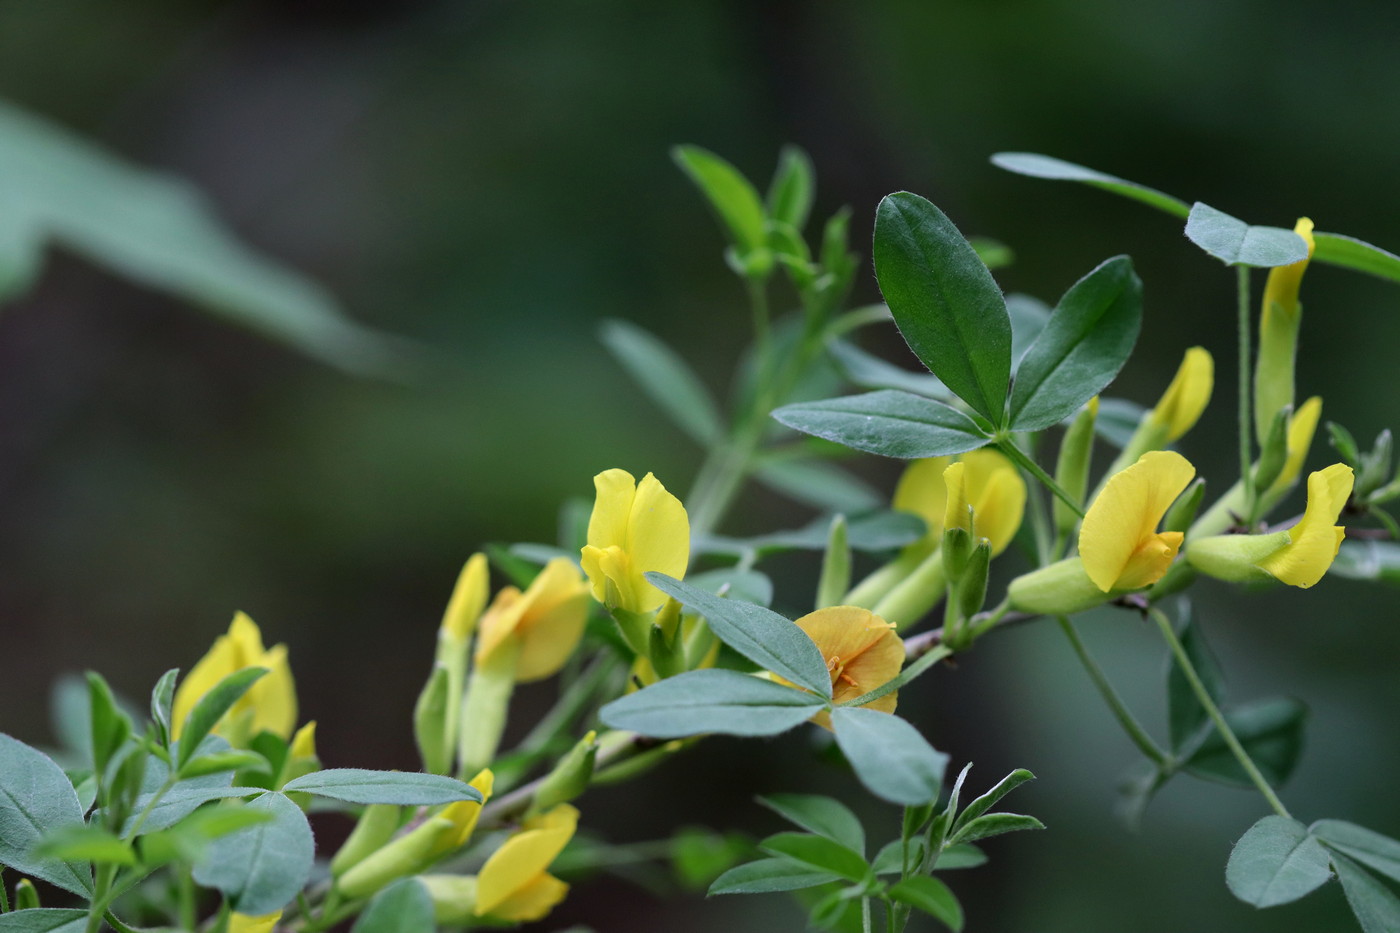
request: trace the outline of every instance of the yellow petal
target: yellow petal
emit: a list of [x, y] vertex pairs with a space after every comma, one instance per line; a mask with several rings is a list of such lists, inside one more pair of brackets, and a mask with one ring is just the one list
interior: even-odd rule
[[1302, 518], [1289, 532], [1290, 543], [1258, 563], [1261, 568], [1286, 584], [1307, 588], [1318, 582], [1329, 568], [1337, 553], [1345, 533], [1336, 522], [1352, 491], [1354, 477], [1352, 469], [1344, 464], [1335, 464], [1308, 476], [1308, 503]]
[[652, 571], [678, 578], [683, 576], [689, 560], [689, 527], [687, 514], [679, 499], [667, 491], [652, 473], [648, 473], [638, 486], [629, 517], [627, 538], [624, 547], [629, 559], [637, 603], [625, 607], [638, 612], [647, 612], [660, 608], [667, 596], [649, 583], [642, 574]]
[[228, 933], [271, 933], [282, 916], [282, 910], [273, 913], [260, 916], [251, 916], [235, 912], [230, 915], [228, 927]]
[[904, 471], [896, 487], [892, 503], [895, 510], [914, 514], [923, 519], [928, 529], [925, 540], [941, 542], [946, 499], [946, 487], [942, 476], [952, 460], [947, 457], [936, 457], [911, 461]]
[[632, 474], [620, 469], [611, 469], [595, 475], [594, 480], [596, 493], [594, 507], [590, 517], [587, 535], [587, 544], [594, 547], [605, 548], [612, 545], [624, 546], [627, 536], [627, 529], [636, 491], [636, 483]]
[[461, 847], [469, 841], [477, 823], [482, 806], [490, 798], [494, 782], [493, 772], [489, 769], [484, 769], [468, 783], [482, 793], [483, 798], [482, 802], [470, 801], [458, 801], [444, 808], [438, 815], [452, 823], [455, 829], [444, 838], [441, 844], [442, 852], [451, 851]]
[[1305, 216], [1297, 221], [1294, 231], [1304, 239], [1307, 245], [1307, 257], [1293, 264], [1272, 268], [1267, 279], [1263, 297], [1263, 308], [1266, 316], [1273, 313], [1296, 314], [1298, 309], [1298, 297], [1301, 281], [1314, 251], [1313, 222]]
[[[1166, 511], [1194, 477], [1195, 469], [1184, 457], [1172, 451], [1153, 451], [1144, 454], [1136, 463], [1110, 478], [1089, 509], [1081, 527], [1079, 548], [1086, 573], [1101, 591], [1146, 586], [1160, 577], [1175, 554], [1181, 538], [1156, 534], [1156, 528]], [[1120, 581], [1126, 571], [1130, 573], [1129, 579]], [[1153, 569], [1160, 569], [1161, 573], [1151, 576]]]
[[200, 699], [223, 679], [242, 668], [238, 661], [239, 651], [227, 635], [220, 635], [205, 656], [199, 660], [179, 685], [174, 697], [172, 711], [172, 733], [175, 738], [179, 737], [186, 719]]
[[556, 558], [548, 563], [525, 594], [530, 603], [520, 622], [521, 651], [517, 663], [516, 678], [523, 682], [541, 679], [556, 673], [574, 652], [582, 636], [586, 624], [589, 591], [575, 566], [566, 558]]
[[963, 455], [961, 460], [966, 466], [966, 496], [974, 511], [977, 536], [988, 538], [991, 544], [991, 556], [995, 557], [1004, 551], [1014, 537], [1022, 522], [1027, 494], [1025, 483], [1018, 469], [1002, 454], [986, 447]]
[[514, 922], [530, 922], [543, 918], [567, 895], [569, 885], [546, 873], [540, 875], [499, 903], [489, 912], [493, 918]]
[[250, 617], [241, 611], [236, 613], [228, 631], [228, 636], [235, 649], [238, 662], [238, 669], [259, 664], [265, 652], [260, 630]]
[[1290, 419], [1286, 439], [1286, 460], [1279, 476], [1271, 487], [1269, 491], [1279, 490], [1292, 485], [1298, 477], [1312, 442], [1322, 409], [1322, 400], [1315, 395], [1300, 406]]
[[297, 731], [291, 742], [290, 754], [293, 759], [313, 759], [317, 757], [315, 741], [316, 720], [307, 723]]
[[489, 593], [489, 568], [485, 555], [477, 552], [466, 563], [458, 578], [441, 622], [441, 630], [463, 643], [470, 636], [486, 604]]
[[296, 723], [298, 708], [294, 682], [288, 661], [286, 645], [278, 644], [252, 663], [268, 669], [269, 673], [260, 678], [240, 700], [235, 709], [252, 709], [251, 736], [266, 730], [285, 739], [291, 736]]
[[[853, 606], [837, 606], [821, 609], [800, 618], [795, 622], [816, 644], [831, 674], [834, 700], [839, 703], [855, 698], [891, 680], [900, 672], [905, 656], [904, 646], [893, 625], [866, 609]], [[869, 708], [893, 713], [898, 695], [892, 693], [864, 705]], [[830, 727], [830, 717], [824, 711], [811, 720], [826, 728]]]
[[476, 915], [481, 916], [494, 913], [495, 908], [540, 879], [548, 867], [568, 843], [576, 827], [578, 811], [566, 803], [544, 814], [541, 823], [543, 828], [525, 830], [506, 840], [487, 861], [478, 876]]
[[476, 663], [480, 665], [488, 657], [498, 651], [504, 642], [513, 636], [520, 617], [518, 605], [522, 597], [521, 590], [512, 586], [507, 586], [498, 591], [493, 601], [480, 620], [475, 656]]
[[1213, 388], [1213, 359], [1209, 352], [1199, 346], [1187, 350], [1178, 371], [1149, 417], [1166, 429], [1166, 441], [1170, 442], [1182, 436], [1194, 426], [1208, 404]]
[[966, 464], [960, 461], [948, 466], [943, 475], [946, 502], [943, 523], [944, 529], [961, 529], [973, 532], [965, 481]]

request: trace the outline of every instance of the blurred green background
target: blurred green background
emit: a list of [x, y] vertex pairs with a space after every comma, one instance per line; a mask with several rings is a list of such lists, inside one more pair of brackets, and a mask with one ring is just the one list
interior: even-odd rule
[[[721, 263], [722, 239], [699, 197], [667, 157], [676, 142], [706, 145], [764, 184], [783, 142], [805, 146], [819, 170], [818, 216], [849, 203], [863, 253], [879, 196], [903, 188], [931, 197], [967, 232], [998, 237], [1018, 252], [1001, 284], [1051, 300], [1106, 256], [1130, 252], [1146, 284], [1147, 313], [1137, 354], [1113, 392], [1151, 404], [1187, 345], [1205, 344], [1219, 361], [1216, 403], [1182, 449], [1221, 492], [1233, 454], [1233, 275], [1187, 243], [1175, 221], [1097, 191], [1003, 174], [986, 162], [999, 149], [1047, 151], [1255, 221], [1290, 226], [1297, 214], [1394, 250], [1399, 246], [1395, 38], [1372, 3], [1188, 2], [1123, 4], [1074, 0], [699, 3], [253, 0], [0, 1], [0, 96], [134, 160], [190, 179], [244, 239], [326, 284], [358, 321], [421, 341], [430, 351], [408, 383], [356, 380], [57, 251], [34, 289], [0, 315], [0, 730], [44, 742], [48, 685], [61, 672], [100, 667], [118, 689], [139, 697], [167, 666], [189, 667], [240, 608], [290, 648], [306, 718], [318, 719], [321, 754], [330, 766], [416, 767], [407, 718], [429, 662], [436, 623], [460, 562], [483, 542], [551, 540], [559, 501], [591, 492], [591, 475], [612, 465], [656, 475], [683, 493], [701, 457], [630, 385], [595, 340], [602, 318], [626, 317], [677, 344], [718, 393], [745, 338], [743, 291]], [[1258, 913], [1232, 900], [1222, 880], [1231, 841], [1266, 810], [1253, 793], [1179, 779], [1154, 804], [1136, 835], [1114, 819], [1115, 786], [1134, 756], [1053, 628], [1029, 625], [1001, 635], [901, 696], [901, 708], [982, 787], [1019, 765], [1041, 778], [1010, 801], [1051, 830], [988, 843], [992, 864], [951, 878], [975, 931], [1350, 930], [1337, 886], [1299, 905]], [[1349, 818], [1396, 835], [1397, 615], [1393, 593], [1331, 577], [1315, 589], [1248, 596], [1206, 583], [1197, 604], [1240, 698], [1287, 692], [1312, 706], [1309, 748], [1284, 796], [1300, 818]], [[633, 784], [599, 791], [582, 801], [587, 825], [615, 840], [655, 839], [684, 824], [776, 831], [755, 791], [827, 791], [846, 797], [893, 835], [898, 820], [795, 735], [771, 742], [712, 741]], [[1367, 439], [1400, 419], [1393, 379], [1400, 293], [1380, 281], [1317, 266], [1308, 274], [1299, 392], [1325, 396], [1325, 413]], [[782, 895], [739, 899], [661, 898], [605, 877], [584, 885], [543, 927], [683, 931], [800, 929], [802, 914]], [[1166, 655], [1151, 631], [1127, 615], [1090, 616], [1082, 629], [1131, 704], [1157, 725]], [[796, 525], [811, 514], [765, 493], [749, 495], [729, 531]], [[779, 606], [806, 601], [815, 561], [789, 560]], [[866, 458], [856, 469], [888, 489], [899, 466]], [[892, 331], [869, 346], [911, 365]], [[878, 298], [867, 264], [858, 278], [857, 301]]]

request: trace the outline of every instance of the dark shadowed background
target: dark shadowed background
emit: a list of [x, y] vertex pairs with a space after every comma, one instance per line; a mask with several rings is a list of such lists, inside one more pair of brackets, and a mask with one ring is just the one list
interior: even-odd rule
[[[1185, 241], [1176, 220], [1094, 190], [1003, 174], [986, 157], [1005, 149], [1050, 152], [1263, 223], [1291, 226], [1298, 214], [1396, 251], [1400, 241], [1395, 17], [1374, 4], [1198, 0], [1129, 4], [1059, 0], [924, 2], [333, 2], [14, 0], [0, 3], [0, 96], [138, 162], [182, 175], [207, 193], [241, 237], [329, 286], [357, 320], [421, 341], [432, 353], [407, 385], [355, 379], [56, 252], [35, 288], [0, 318], [0, 730], [44, 743], [48, 684], [61, 672], [100, 667], [119, 690], [140, 697], [167, 667], [191, 665], [240, 608], [290, 648], [306, 718], [318, 719], [321, 755], [330, 766], [417, 767], [408, 720], [447, 594], [461, 562], [484, 541], [551, 541], [559, 501], [590, 492], [593, 473], [618, 465], [685, 492], [700, 456], [619, 373], [594, 336], [604, 317], [634, 320], [677, 345], [718, 393], [744, 340], [747, 311], [710, 214], [667, 155], [676, 142], [705, 145], [765, 184], [782, 143], [805, 146], [818, 168], [818, 216], [851, 204], [856, 244], [866, 254], [875, 203], [904, 188], [932, 198], [967, 232], [997, 237], [1018, 253], [1001, 284], [1051, 300], [1106, 256], [1130, 252], [1146, 284], [1146, 315], [1138, 352], [1113, 393], [1151, 404], [1186, 347], [1204, 343], [1218, 358], [1217, 400], [1182, 449], [1222, 492], [1233, 464], [1233, 275]], [[1043, 818], [1050, 831], [988, 842], [991, 865], [950, 878], [976, 931], [1350, 930], [1340, 891], [1260, 914], [1232, 900], [1222, 880], [1231, 841], [1266, 810], [1253, 793], [1181, 779], [1163, 792], [1136, 835], [1114, 819], [1115, 785], [1134, 757], [1054, 628], [1032, 625], [998, 635], [901, 696], [901, 708], [982, 787], [1019, 765], [1040, 776], [1007, 803]], [[1313, 708], [1309, 748], [1284, 797], [1300, 818], [1339, 817], [1397, 833], [1397, 616], [1393, 593], [1332, 577], [1314, 589], [1247, 596], [1205, 583], [1197, 604], [1239, 696], [1294, 694]], [[633, 783], [583, 798], [585, 824], [616, 841], [657, 838], [686, 823], [774, 832], [777, 820], [751, 802], [755, 791], [820, 791], [842, 795], [891, 835], [898, 819], [792, 735], [773, 742], [715, 740]], [[1394, 377], [1400, 291], [1378, 280], [1316, 266], [1307, 279], [1299, 392], [1325, 396], [1325, 413], [1366, 439], [1400, 420]], [[663, 899], [607, 877], [581, 886], [541, 929], [585, 923], [601, 931], [795, 931], [803, 916], [785, 896]], [[1088, 617], [1082, 629], [1131, 704], [1159, 726], [1165, 653], [1153, 632], [1123, 613]], [[810, 513], [765, 493], [750, 496], [728, 530], [749, 531], [804, 522]], [[815, 561], [790, 560], [779, 606], [806, 601]], [[867, 458], [855, 468], [888, 489], [899, 467]], [[893, 332], [870, 346], [911, 365]], [[857, 301], [878, 298], [867, 263], [858, 278]], [[1331, 462], [1320, 437], [1309, 466]]]

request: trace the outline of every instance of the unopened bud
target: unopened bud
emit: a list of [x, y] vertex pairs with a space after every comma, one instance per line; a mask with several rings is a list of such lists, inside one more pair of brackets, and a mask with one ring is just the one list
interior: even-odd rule
[[1253, 482], [1256, 490], [1268, 490], [1279, 477], [1288, 458], [1287, 439], [1289, 422], [1292, 415], [1292, 408], [1290, 404], [1279, 410], [1274, 416], [1261, 443], [1261, 451], [1260, 456], [1253, 469]]
[[964, 572], [956, 587], [960, 613], [963, 619], [969, 619], [982, 609], [986, 597], [990, 559], [990, 542], [985, 538], [980, 541], [970, 557]]
[[437, 924], [453, 926], [470, 923], [478, 919], [475, 915], [477, 884], [477, 876], [427, 874], [420, 876], [418, 880], [426, 887], [434, 905], [434, 917]]
[[450, 696], [450, 674], [447, 667], [435, 663], [431, 676], [419, 696], [414, 710], [414, 727], [415, 737], [425, 772], [442, 775], [451, 772], [456, 737], [448, 735], [449, 708], [460, 703], [460, 699]]
[[[1099, 405], [1098, 397], [1094, 396], [1078, 415], [1064, 434], [1058, 454], [1055, 478], [1060, 487], [1075, 501], [1082, 504], [1087, 490], [1087, 483], [1092, 457], [1095, 424]], [[1069, 536], [1080, 519], [1079, 514], [1056, 496], [1053, 503], [1055, 527], [1062, 536]]]
[[365, 808], [350, 835], [331, 861], [332, 876], [339, 877], [390, 841], [399, 828], [401, 816], [399, 807], [391, 804], [372, 804]]
[[538, 813], [574, 799], [586, 790], [592, 778], [598, 747], [596, 731], [590, 731], [564, 755], [549, 774], [544, 779], [536, 794], [530, 809], [531, 813]]
[[1164, 516], [1162, 530], [1166, 532], [1186, 532], [1194, 521], [1204, 496], [1205, 478], [1197, 478], [1172, 505]]
[[1008, 599], [1012, 608], [1024, 612], [1049, 615], [1068, 615], [1095, 607], [1111, 599], [1113, 594], [1103, 592], [1087, 575], [1081, 558], [1075, 557], [1065, 559], [1014, 579], [1008, 587]]
[[418, 872], [430, 861], [443, 838], [455, 831], [456, 827], [450, 820], [432, 817], [405, 835], [388, 843], [345, 872], [336, 882], [336, 888], [347, 898], [361, 898], [370, 896], [398, 878]]
[[946, 580], [951, 584], [955, 584], [962, 576], [977, 546], [977, 542], [972, 533], [962, 527], [950, 527], [945, 530], [941, 551], [943, 567]]
[[847, 524], [844, 515], [838, 515], [833, 518], [830, 528], [819, 581], [815, 608], [819, 609], [842, 604], [843, 596], [850, 585], [852, 558], [848, 541]]
[[14, 907], [15, 911], [35, 909], [39, 909], [41, 905], [39, 895], [35, 886], [29, 878], [21, 878], [15, 888], [15, 900]]

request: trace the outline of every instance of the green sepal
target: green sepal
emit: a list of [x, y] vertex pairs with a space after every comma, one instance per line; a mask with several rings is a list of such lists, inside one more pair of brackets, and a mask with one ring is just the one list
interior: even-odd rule
[[843, 597], [850, 585], [852, 558], [847, 532], [848, 526], [844, 515], [838, 514], [832, 518], [827, 546], [823, 559], [814, 608], [819, 609], [842, 604]]
[[1218, 535], [1191, 540], [1186, 547], [1186, 557], [1189, 564], [1201, 573], [1230, 582], [1243, 583], [1256, 583], [1273, 582], [1275, 578], [1257, 564], [1291, 542], [1288, 530], [1270, 534], [1256, 535]]
[[1162, 530], [1168, 532], [1186, 532], [1194, 521], [1204, 496], [1206, 481], [1204, 477], [1197, 477], [1171, 505], [1163, 519]]
[[973, 551], [963, 575], [954, 588], [957, 595], [959, 611], [963, 620], [972, 618], [984, 606], [987, 590], [990, 559], [990, 542], [984, 537]]
[[1013, 579], [1008, 588], [1008, 599], [1012, 608], [1025, 612], [1048, 615], [1070, 615], [1101, 605], [1116, 596], [1115, 592], [1104, 592], [1088, 577], [1081, 558], [1073, 556]]
[[530, 809], [532, 813], [543, 812], [559, 804], [569, 802], [583, 793], [588, 787], [592, 777], [599, 745], [595, 732], [589, 732], [564, 755], [545, 778], [537, 790]]
[[1255, 489], [1264, 490], [1271, 488], [1280, 475], [1288, 457], [1287, 441], [1288, 427], [1293, 411], [1290, 404], [1274, 412], [1265, 435], [1261, 440], [1260, 455], [1253, 468], [1253, 481]]
[[668, 638], [664, 630], [659, 625], [652, 625], [649, 631], [649, 642], [646, 656], [659, 677], [663, 679], [671, 677], [683, 672], [687, 669], [684, 645], [680, 638]]
[[41, 909], [41, 901], [36, 886], [29, 878], [21, 878], [15, 887], [14, 904], [14, 911]]
[[133, 729], [131, 719], [119, 708], [108, 684], [100, 674], [90, 671], [85, 674], [89, 688], [91, 743], [95, 771], [99, 774], [104, 774], [117, 751], [131, 735]]
[[[1076, 502], [1083, 506], [1091, 463], [1098, 409], [1098, 405], [1091, 400], [1076, 416], [1062, 438], [1057, 458], [1055, 480], [1066, 493]], [[1053, 497], [1054, 517], [1057, 533], [1068, 538], [1080, 520], [1079, 515], [1058, 497]]]
[[[942, 544], [940, 551], [945, 578], [950, 585], [956, 585], [965, 572], [979, 544], [973, 533], [962, 527], [948, 527], [944, 532]], [[971, 515], [970, 506], [967, 511]]]
[[446, 727], [450, 705], [461, 703], [460, 698], [450, 696], [450, 671], [442, 664], [435, 664], [431, 675], [416, 701], [414, 713], [414, 735], [425, 772], [444, 775], [451, 772], [457, 737], [448, 735]]

